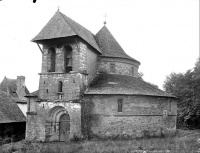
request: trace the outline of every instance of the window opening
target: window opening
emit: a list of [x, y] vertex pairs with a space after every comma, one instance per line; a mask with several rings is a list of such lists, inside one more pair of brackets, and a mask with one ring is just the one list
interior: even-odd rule
[[123, 103], [123, 99], [118, 99], [118, 112], [122, 112]]
[[49, 51], [50, 59], [50, 68], [49, 72], [55, 72], [55, 67], [56, 59], [56, 55], [55, 48], [51, 48]]
[[65, 46], [64, 49], [64, 69], [65, 73], [70, 73], [68, 72], [72, 71], [72, 48], [69, 46]]
[[63, 88], [62, 90], [63, 87], [63, 85], [62, 81], [59, 81], [58, 86], [58, 92], [62, 92]]
[[110, 64], [110, 71], [111, 73], [115, 73], [115, 64]]

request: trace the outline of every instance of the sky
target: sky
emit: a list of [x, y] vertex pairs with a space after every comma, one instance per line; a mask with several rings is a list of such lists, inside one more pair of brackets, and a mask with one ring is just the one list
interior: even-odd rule
[[35, 4], [32, 0], [1, 0], [0, 5], [0, 82], [5, 77], [12, 79], [16, 79], [20, 74], [26, 77], [25, 83], [30, 92], [37, 90], [39, 86], [39, 74], [41, 71], [42, 55], [37, 45], [31, 41], [40, 31], [56, 12], [58, 9], [63, 13], [95, 34], [102, 28], [106, 12], [106, 26], [127, 54], [140, 62], [139, 72], [144, 74], [143, 79], [148, 82], [158, 85], [161, 89], [166, 78], [171, 72], [179, 73], [183, 73], [192, 68], [199, 57], [199, 0], [37, 0]]

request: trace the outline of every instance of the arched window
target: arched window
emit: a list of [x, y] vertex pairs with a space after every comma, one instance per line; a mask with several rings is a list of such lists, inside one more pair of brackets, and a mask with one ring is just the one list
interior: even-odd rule
[[49, 72], [55, 72], [55, 68], [56, 58], [56, 53], [55, 48], [50, 48], [49, 53], [50, 59], [49, 57], [50, 64], [49, 62], [50, 66]]
[[72, 71], [72, 48], [69, 46], [65, 46], [64, 49], [64, 72], [66, 73], [70, 73], [68, 72]]
[[59, 81], [58, 84], [58, 92], [62, 92], [63, 85], [62, 81]]

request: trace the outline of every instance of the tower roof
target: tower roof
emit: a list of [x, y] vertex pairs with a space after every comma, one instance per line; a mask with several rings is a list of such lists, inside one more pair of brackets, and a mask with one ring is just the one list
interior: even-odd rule
[[38, 42], [36, 41], [50, 39], [67, 37], [76, 35], [80, 37], [88, 43], [94, 48], [98, 51], [101, 52], [96, 42], [93, 34], [88, 30], [82, 26], [65, 15], [59, 11], [57, 11], [53, 17], [50, 20], [43, 28], [39, 33], [39, 34], [35, 36], [32, 40], [34, 42]]
[[96, 40], [98, 45], [102, 52], [102, 56], [109, 57], [115, 57], [124, 58], [136, 61], [137, 62], [140, 64], [140, 62], [127, 55], [125, 52], [113, 36], [105, 25], [104, 25], [96, 35]]

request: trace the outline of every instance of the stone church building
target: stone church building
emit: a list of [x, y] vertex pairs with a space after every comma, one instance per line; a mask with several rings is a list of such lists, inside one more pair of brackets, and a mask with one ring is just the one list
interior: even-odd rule
[[158, 136], [173, 133], [176, 131], [177, 108], [176, 97], [166, 93], [154, 86], [138, 77], [138, 69], [141, 63], [133, 58], [127, 55], [105, 25], [99, 31], [96, 35], [92, 34], [89, 30], [85, 28], [65, 15], [58, 10], [55, 14], [39, 33], [31, 40], [37, 44], [42, 54], [42, 67], [40, 75], [39, 90], [27, 95], [27, 103], [28, 107], [26, 129], [26, 139], [30, 140], [49, 141], [67, 141], [71, 139], [81, 138], [108, 137], [142, 137], [147, 135], [152, 136]]

